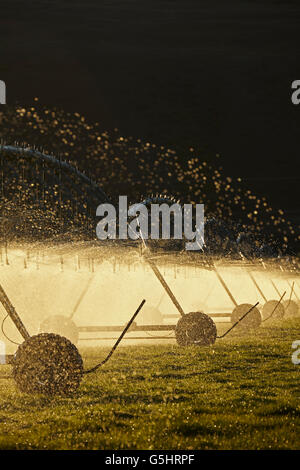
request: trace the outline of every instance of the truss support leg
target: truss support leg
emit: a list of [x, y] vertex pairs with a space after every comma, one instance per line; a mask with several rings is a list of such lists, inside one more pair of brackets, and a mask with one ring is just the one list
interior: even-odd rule
[[2, 286], [0, 284], [0, 301], [19, 332], [20, 333], [24, 340], [28, 339], [30, 336], [23, 323], [21, 319], [10, 301], [5, 292]]
[[171, 290], [161, 273], [154, 262], [149, 258], [145, 256], [145, 258], [148, 263], [153, 271], [155, 275], [162, 285], [165, 290], [169, 296], [171, 300], [179, 312], [181, 316], [182, 316], [186, 315], [181, 306]]

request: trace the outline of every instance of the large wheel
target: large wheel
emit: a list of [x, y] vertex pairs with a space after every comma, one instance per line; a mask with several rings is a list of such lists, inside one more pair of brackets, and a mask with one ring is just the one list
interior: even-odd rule
[[294, 317], [299, 315], [299, 307], [297, 302], [293, 300], [289, 300], [287, 299], [282, 302], [285, 312], [286, 315]]
[[217, 335], [217, 331], [216, 326], [213, 320], [207, 315], [201, 312], [190, 312], [181, 317], [178, 322], [176, 326], [175, 333], [176, 339], [179, 346], [187, 346], [192, 345], [207, 346], [215, 343]]
[[48, 395], [70, 395], [75, 392], [81, 381], [83, 373], [83, 364], [82, 359], [76, 347], [67, 339], [58, 335], [43, 333], [31, 337], [22, 343], [19, 347], [15, 355], [13, 363], [13, 376], [20, 391], [27, 393], [40, 393]]
[[54, 333], [60, 335], [69, 339], [75, 346], [78, 342], [79, 334], [78, 329], [74, 321], [62, 315], [55, 315], [45, 318], [40, 326], [39, 333]]
[[[258, 328], [262, 322], [262, 318], [259, 309], [256, 307], [254, 307], [247, 316], [238, 323], [237, 328], [245, 330], [251, 328]], [[235, 307], [231, 315], [231, 323], [234, 324], [244, 316], [253, 306], [252, 304], [248, 304], [244, 303], [246, 304], [241, 304]]]
[[271, 315], [271, 319], [280, 319], [284, 317], [285, 311], [284, 307], [282, 303], [278, 303], [278, 300], [270, 300], [265, 303], [262, 309], [262, 316], [264, 320], [270, 317]]

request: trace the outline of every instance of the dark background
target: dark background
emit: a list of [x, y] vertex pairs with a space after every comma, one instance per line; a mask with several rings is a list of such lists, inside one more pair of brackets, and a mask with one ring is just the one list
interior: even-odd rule
[[228, 175], [242, 177], [251, 189], [267, 197], [274, 206], [284, 208], [293, 221], [299, 221], [299, 148], [300, 106], [294, 106], [291, 101], [291, 82], [300, 78], [300, 1], [193, 0], [136, 0], [36, 1], [0, 0], [0, 78], [7, 83], [7, 103], [30, 103], [36, 95], [44, 104], [82, 113], [91, 121], [99, 121], [104, 129], [119, 128], [122, 133], [173, 147], [180, 151], [192, 147], [209, 156], [220, 154], [219, 161]]

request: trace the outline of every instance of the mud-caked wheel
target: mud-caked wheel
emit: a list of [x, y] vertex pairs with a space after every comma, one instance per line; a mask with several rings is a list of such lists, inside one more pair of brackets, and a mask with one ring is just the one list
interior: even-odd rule
[[[246, 303], [242, 304], [236, 306], [233, 311], [231, 315], [231, 323], [234, 324], [238, 321], [241, 320], [236, 326], [241, 330], [254, 329], [259, 327], [262, 321], [261, 313], [257, 307], [254, 307], [249, 313], [249, 310], [254, 306]], [[242, 319], [244, 315], [246, 316]]]
[[40, 326], [39, 331], [41, 333], [52, 333], [60, 335], [70, 340], [75, 345], [78, 343], [79, 335], [78, 329], [76, 325], [73, 320], [65, 316], [61, 315], [53, 315], [44, 319]]
[[278, 300], [270, 300], [265, 303], [262, 309], [262, 316], [264, 320], [268, 319], [270, 316], [270, 319], [279, 319], [283, 318], [285, 314], [285, 310], [283, 304], [284, 303], [278, 303]]
[[207, 315], [201, 312], [190, 312], [181, 317], [178, 322], [176, 326], [175, 333], [176, 339], [179, 346], [186, 346], [193, 345], [206, 346], [214, 344], [217, 336], [217, 331], [216, 326], [213, 320]]
[[58, 335], [49, 333], [43, 333], [31, 337], [23, 342], [19, 347], [15, 355], [13, 362], [13, 376], [20, 391], [32, 394], [59, 395], [65, 395], [69, 396], [75, 392], [79, 386], [83, 375], [83, 361], [76, 347], [68, 339]]
[[287, 299], [282, 302], [283, 308], [284, 306], [285, 313], [287, 316], [294, 317], [299, 316], [300, 310], [298, 304], [298, 303], [291, 299]]

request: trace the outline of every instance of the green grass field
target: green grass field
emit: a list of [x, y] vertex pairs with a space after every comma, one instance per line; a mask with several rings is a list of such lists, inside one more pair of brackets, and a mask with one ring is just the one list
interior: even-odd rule
[[[217, 341], [212, 348], [179, 348], [175, 343], [161, 346], [131, 346], [121, 347], [109, 362], [95, 375], [86, 376], [77, 394], [72, 398], [57, 398], [23, 395], [17, 391], [12, 380], [0, 379], [0, 449], [242, 449], [300, 449], [300, 393], [299, 389], [300, 367], [291, 363], [292, 342], [300, 338], [300, 318], [266, 326], [246, 337], [236, 333], [227, 339]], [[108, 348], [81, 349], [86, 368], [105, 356]], [[9, 366], [2, 366], [2, 376], [10, 373]]]

